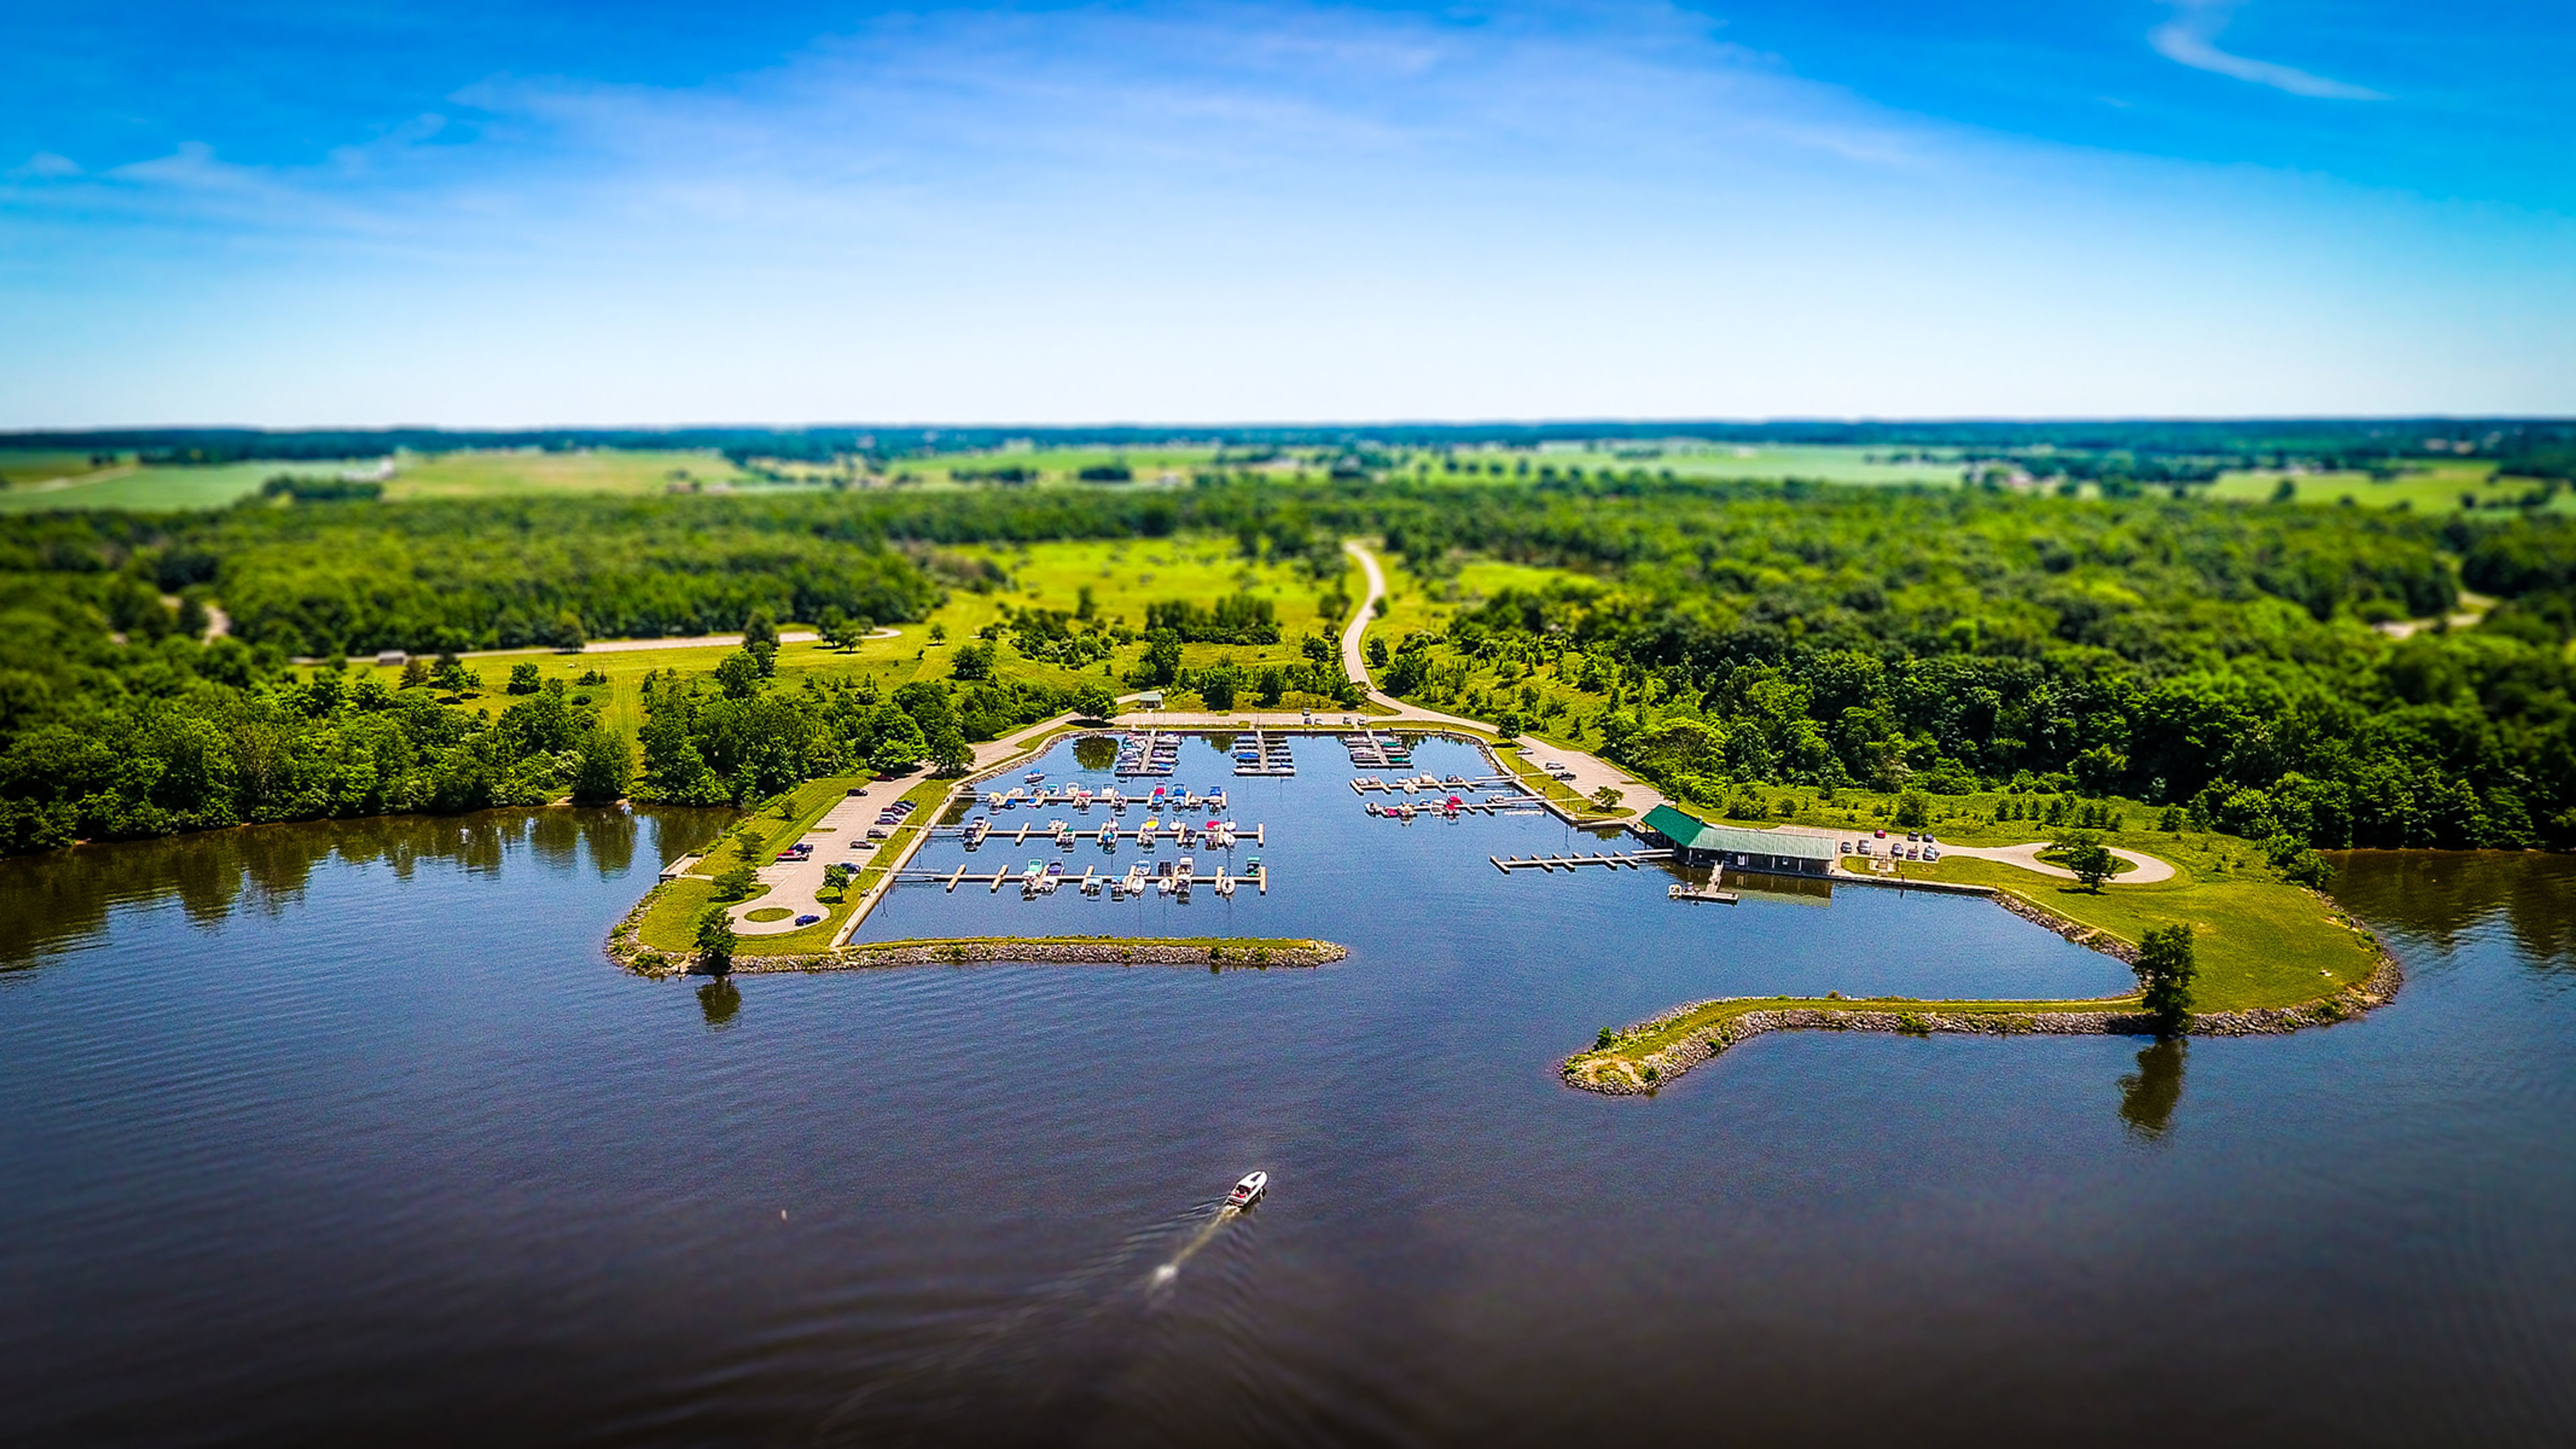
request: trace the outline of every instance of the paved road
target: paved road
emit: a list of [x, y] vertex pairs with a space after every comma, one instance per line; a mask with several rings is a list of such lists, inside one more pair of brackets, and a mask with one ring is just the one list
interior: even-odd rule
[[[1342, 637], [1343, 662], [1350, 677], [1368, 686], [1368, 698], [1394, 711], [1393, 721], [1382, 715], [1372, 723], [1413, 722], [1461, 726], [1492, 733], [1492, 724], [1438, 712], [1412, 704], [1375, 689], [1363, 649], [1367, 625], [1374, 619], [1376, 602], [1386, 594], [1385, 576], [1377, 559], [1357, 541], [1348, 541], [1344, 548], [1362, 568], [1368, 592]], [[1636, 819], [1667, 800], [1653, 787], [1587, 752], [1526, 737], [1521, 742], [1524, 757], [1543, 768], [1552, 762], [1572, 772], [1558, 777], [1587, 798], [1606, 787], [1620, 792], [1621, 808], [1634, 811]]]
[[[1943, 854], [2000, 861], [2046, 876], [2067, 879], [2077, 879], [2073, 871], [2036, 859], [2052, 842], [2040, 841], [2004, 847], [1939, 846]], [[2172, 879], [2176, 872], [2170, 863], [2142, 853], [2113, 847], [2112, 854], [2135, 868], [2114, 877], [2114, 882], [2121, 884], [2150, 884]]]

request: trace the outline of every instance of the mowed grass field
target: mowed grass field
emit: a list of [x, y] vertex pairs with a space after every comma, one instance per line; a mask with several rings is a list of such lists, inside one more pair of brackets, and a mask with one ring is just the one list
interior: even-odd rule
[[[2403, 506], [2420, 513], [2460, 512], [2473, 500], [2480, 509], [2516, 509], [2523, 498], [2543, 487], [2536, 479], [2498, 476], [2493, 462], [2465, 459], [2408, 465], [2395, 477], [2381, 482], [2362, 472], [2285, 473], [2274, 469], [2225, 473], [2205, 491], [2212, 500], [2270, 501], [2284, 480], [2289, 482], [2299, 503], [2389, 508]], [[2576, 512], [2576, 493], [2562, 488], [2548, 506], [2550, 512]]]
[[744, 472], [720, 454], [710, 451], [616, 450], [544, 451], [531, 448], [400, 455], [385, 494], [390, 499], [495, 497], [548, 492], [650, 494], [695, 484], [703, 486], [775, 486]]
[[1766, 445], [1666, 451], [1661, 457], [1622, 459], [1609, 452], [1578, 456], [1581, 466], [1642, 467], [1658, 471], [1668, 469], [1680, 477], [1771, 480], [1793, 477], [1850, 484], [1959, 486], [1964, 465], [1946, 454], [1925, 460], [1894, 461], [1891, 454], [1905, 450], [1843, 446], [1800, 447]]
[[[1081, 586], [1093, 588], [1096, 615], [1142, 630], [1148, 602], [1184, 599], [1204, 603], [1241, 590], [1272, 598], [1282, 627], [1282, 643], [1266, 646], [1187, 645], [1183, 663], [1194, 668], [1227, 656], [1247, 665], [1301, 658], [1299, 636], [1310, 631], [1336, 637], [1341, 623], [1320, 608], [1336, 584], [1355, 598], [1362, 589], [1355, 569], [1320, 587], [1297, 569], [1270, 563], [1247, 565], [1227, 538], [1181, 537], [1147, 542], [1045, 543], [1022, 548], [975, 547], [958, 550], [970, 557], [993, 559], [1012, 574], [1013, 587], [984, 593], [952, 588], [949, 602], [927, 621], [897, 625], [893, 638], [870, 638], [857, 650], [839, 651], [818, 642], [786, 643], [778, 653], [778, 687], [795, 687], [805, 680], [873, 680], [885, 691], [917, 679], [948, 679], [952, 651], [1013, 606], [1074, 611]], [[492, 715], [511, 701], [502, 691], [514, 664], [534, 663], [542, 680], [557, 679], [602, 707], [604, 723], [633, 738], [642, 725], [641, 686], [646, 675], [663, 669], [691, 677], [711, 673], [732, 645], [673, 645], [649, 648], [592, 649], [584, 652], [508, 651], [465, 656], [483, 678], [483, 690], [471, 704]], [[1125, 675], [1144, 652], [1141, 640], [1082, 671], [1023, 659], [1004, 637], [997, 666], [1007, 677], [1040, 680], [1067, 687], [1097, 681], [1126, 693]], [[374, 674], [393, 685], [400, 670], [352, 660], [353, 675]], [[933, 623], [946, 629], [946, 646], [928, 643]], [[808, 621], [781, 621], [783, 631], [810, 628]], [[593, 672], [605, 682], [579, 684]]]
[[145, 467], [131, 464], [49, 480], [16, 481], [0, 494], [0, 512], [106, 509], [158, 512], [223, 508], [257, 492], [266, 479], [282, 473], [326, 478], [363, 463], [352, 460], [282, 462], [270, 460], [231, 464]]

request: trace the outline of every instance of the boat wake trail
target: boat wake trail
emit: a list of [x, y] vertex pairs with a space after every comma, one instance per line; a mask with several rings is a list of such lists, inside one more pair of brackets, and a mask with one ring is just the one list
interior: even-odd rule
[[1149, 1289], [1165, 1288], [1176, 1279], [1182, 1266], [1240, 1214], [1241, 1208], [1226, 1204], [1169, 1260], [1156, 1268], [1148, 1280]]
[[[1171, 1302], [1168, 1290], [1184, 1267], [1242, 1214], [1235, 1205], [1203, 1203], [1139, 1229], [1086, 1265], [1054, 1278], [926, 1343], [857, 1368], [862, 1383], [822, 1418], [813, 1436], [816, 1445], [889, 1445], [954, 1442], [958, 1425], [973, 1422], [1008, 1437], [1036, 1421], [1060, 1430], [1079, 1419], [1101, 1385], [1121, 1381], [1120, 1365], [1145, 1349]], [[1139, 1284], [1136, 1269], [1161, 1257]]]

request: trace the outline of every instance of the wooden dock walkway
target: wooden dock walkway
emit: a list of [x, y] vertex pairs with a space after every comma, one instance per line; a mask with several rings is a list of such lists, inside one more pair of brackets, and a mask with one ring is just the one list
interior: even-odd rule
[[1438, 780], [1424, 775], [1388, 783], [1373, 776], [1363, 776], [1348, 782], [1354, 792], [1364, 795], [1375, 792], [1394, 793], [1434, 793], [1513, 788], [1521, 788], [1521, 782], [1508, 776], [1450, 777]]
[[[962, 864], [952, 870], [904, 869], [894, 875], [895, 884], [936, 884], [951, 894], [962, 884], [982, 885], [995, 894], [1005, 885], [1017, 882], [1054, 880], [1059, 887], [1073, 886], [1078, 894], [1088, 894], [1087, 886], [1096, 879], [1104, 886], [1133, 878], [1125, 874], [1111, 875], [1087, 868], [1082, 875], [1030, 876], [1024, 869], [975, 872]], [[1266, 894], [1271, 872], [1266, 866], [1247, 873], [1234, 873], [1220, 866], [1212, 875], [1195, 872], [1167, 877], [1147, 874], [1141, 878], [1149, 890], [1166, 879], [1212, 888], [1222, 895], [1231, 895], [1236, 885], [1253, 884], [1258, 894]]]
[[[1049, 823], [1027, 822], [1014, 827], [991, 827], [981, 838], [980, 844], [1005, 843], [1018, 846], [1035, 837], [1042, 841], [1051, 840], [1064, 831]], [[1108, 827], [1112, 839], [1140, 840], [1149, 835], [1156, 840], [1179, 841], [1181, 833], [1178, 827], [1162, 826], [1148, 832], [1141, 827], [1113, 827]], [[1266, 824], [1237, 828], [1237, 841], [1248, 840], [1257, 845], [1266, 845]], [[1103, 828], [1073, 823], [1068, 827], [1078, 842], [1099, 840]], [[968, 833], [965, 826], [934, 826], [931, 834], [960, 838]], [[1194, 825], [1189, 832], [1193, 844], [1203, 844], [1209, 832]]]
[[1572, 874], [1580, 866], [1597, 865], [1612, 868], [1640, 869], [1645, 862], [1669, 859], [1674, 853], [1669, 850], [1640, 850], [1625, 852], [1565, 856], [1513, 857], [1489, 857], [1489, 861], [1505, 874], [1522, 869], [1538, 869], [1543, 872], [1562, 869]]

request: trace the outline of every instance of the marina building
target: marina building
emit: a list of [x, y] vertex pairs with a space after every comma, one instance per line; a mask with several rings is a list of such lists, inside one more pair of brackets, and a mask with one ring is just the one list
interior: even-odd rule
[[1742, 871], [1824, 876], [1832, 871], [1839, 849], [1836, 836], [1793, 830], [1774, 830], [1711, 824], [1667, 805], [1656, 805], [1641, 822], [1641, 828], [1688, 864], [1715, 864]]

